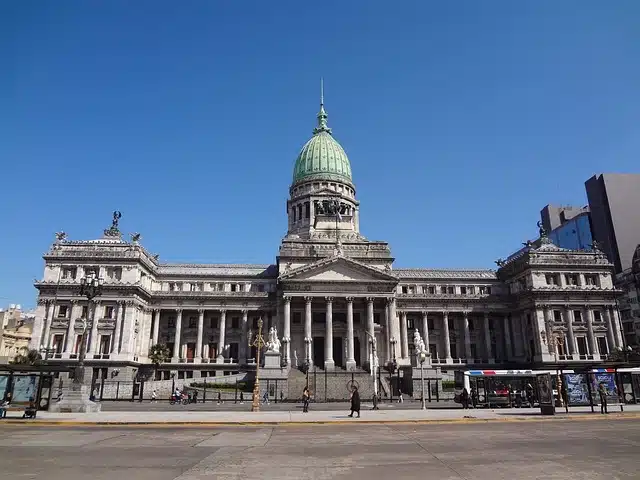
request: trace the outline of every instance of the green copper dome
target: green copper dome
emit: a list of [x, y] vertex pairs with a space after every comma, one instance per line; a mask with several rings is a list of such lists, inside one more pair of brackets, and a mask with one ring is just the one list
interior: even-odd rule
[[350, 163], [344, 150], [341, 146], [333, 137], [330, 129], [327, 125], [327, 116], [321, 99], [320, 111], [317, 116], [319, 125], [314, 129], [312, 138], [302, 147], [295, 164], [293, 176], [293, 184], [309, 180], [326, 180], [337, 181], [352, 184], [351, 169]]

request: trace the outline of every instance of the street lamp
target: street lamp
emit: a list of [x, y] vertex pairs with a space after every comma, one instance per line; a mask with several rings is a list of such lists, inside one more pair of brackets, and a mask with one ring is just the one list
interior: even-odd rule
[[422, 392], [421, 397], [421, 409], [426, 411], [425, 394], [424, 371], [424, 362], [426, 361], [428, 354], [423, 350], [418, 351], [418, 359], [420, 363], [421, 377], [421, 388]]
[[57, 352], [55, 347], [48, 347], [44, 345], [41, 345], [39, 349], [40, 353], [44, 355], [44, 359], [45, 363], [49, 358], [49, 354]]
[[376, 347], [377, 343], [375, 337], [365, 330], [365, 334], [369, 337], [369, 343], [371, 346], [371, 357], [370, 362], [371, 374], [373, 378], [374, 398], [373, 403], [373, 407], [376, 411], [378, 408], [377, 404], [378, 398], [378, 386], [376, 377], [377, 371], [378, 362], [377, 357], [377, 351]]
[[251, 412], [260, 412], [260, 390], [259, 381], [260, 359], [260, 355], [262, 348], [266, 345], [262, 333], [263, 321], [260, 317], [258, 320], [258, 332], [254, 339], [252, 339], [252, 334], [249, 335], [248, 342], [249, 347], [254, 346], [256, 347], [256, 374], [252, 398], [252, 405]]
[[[554, 353], [556, 365], [557, 366], [559, 359], [559, 348], [561, 344], [564, 347], [565, 336], [563, 331], [559, 331], [555, 337], [555, 344]], [[556, 367], [556, 388], [558, 393], [558, 397], [560, 405], [560, 407], [564, 406], [564, 400], [562, 394], [562, 380], [559, 369]]]
[[[102, 294], [104, 279], [96, 277], [95, 273], [92, 272], [81, 279], [80, 290], [80, 295], [84, 295], [88, 300], [88, 309], [87, 314], [91, 318], [90, 323], [91, 327], [95, 321], [96, 309], [95, 303], [92, 311], [90, 311], [92, 302], [94, 298]], [[75, 372], [73, 383], [77, 386], [84, 384], [84, 363], [87, 347], [87, 319], [83, 319], [82, 341], [80, 347], [77, 366]]]
[[[394, 336], [389, 340], [392, 350], [392, 360], [389, 365], [390, 380], [391, 400], [393, 402], [393, 387], [392, 383], [393, 379], [392, 377], [395, 372], [397, 368], [397, 362], [396, 357], [395, 348], [397, 341]], [[399, 377], [399, 371], [398, 373], [398, 379]], [[399, 383], [398, 386], [399, 389]]]

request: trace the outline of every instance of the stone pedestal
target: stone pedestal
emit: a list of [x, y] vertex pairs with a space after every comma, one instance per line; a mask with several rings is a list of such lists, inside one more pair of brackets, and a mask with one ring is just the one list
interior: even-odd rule
[[346, 364], [346, 370], [349, 371], [354, 371], [358, 368], [357, 367], [355, 360], [353, 361], [347, 361]]
[[52, 402], [49, 407], [49, 412], [62, 413], [93, 413], [98, 412], [102, 409], [100, 404], [89, 400], [90, 394], [90, 387], [83, 385], [78, 386], [72, 385], [72, 387], [63, 391], [63, 397], [61, 401], [57, 402]]
[[275, 368], [280, 369], [282, 365], [281, 364], [281, 354], [278, 352], [266, 352], [264, 356], [264, 369], [271, 369]]

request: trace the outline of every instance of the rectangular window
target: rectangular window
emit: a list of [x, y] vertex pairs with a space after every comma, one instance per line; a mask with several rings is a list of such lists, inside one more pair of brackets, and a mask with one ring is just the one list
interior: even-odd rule
[[469, 287], [468, 288], [468, 294], [473, 295], [475, 294], [475, 287], [471, 286]]
[[100, 337], [99, 350], [99, 354], [105, 355], [110, 353], [110, 348], [111, 336], [109, 335], [101, 335]]
[[597, 337], [597, 342], [600, 354], [603, 355], [608, 355], [609, 351], [606, 337]]
[[188, 328], [196, 328], [197, 324], [197, 318], [193, 316], [190, 316], [188, 319]]
[[431, 294], [435, 294], [435, 287], [433, 286], [429, 286], [428, 289], [428, 293]]
[[237, 284], [231, 284], [231, 292], [236, 292], [237, 290]]
[[115, 318], [114, 317], [114, 307], [112, 306], [105, 306], [104, 309], [104, 318], [111, 319]]
[[75, 279], [76, 275], [76, 268], [67, 267], [63, 269], [62, 276], [63, 279]]
[[557, 310], [553, 310], [553, 318], [554, 322], [562, 322], [562, 315], [561, 311]]
[[[354, 324], [360, 324], [361, 320], [360, 313], [358, 312], [354, 312], [353, 316]], [[338, 318], [344, 319], [342, 320], [346, 325], [346, 315], [344, 314], [340, 314], [340, 315]]]
[[557, 285], [556, 275], [548, 274], [544, 277], [546, 277], [546, 281], [547, 285]]
[[440, 289], [441, 294], [446, 294], [447, 292], [447, 287], [445, 286], [441, 286]]
[[176, 317], [170, 317], [168, 318], [168, 322], [167, 324], [169, 329], [175, 329], [176, 325]]
[[408, 290], [407, 286], [403, 286], [402, 285], [401, 290], [403, 294], [407, 294], [408, 292]]
[[489, 295], [491, 295], [492, 292], [492, 288], [488, 286], [487, 288], [486, 286], [486, 293]]
[[55, 354], [59, 354], [63, 352], [63, 346], [64, 334], [55, 334], [52, 339], [52, 347], [53, 351]]
[[574, 310], [574, 322], [581, 322], [583, 321], [582, 316], [582, 312], [579, 310]]
[[577, 337], [576, 336], [576, 341], [579, 355], [587, 355], [587, 346], [586, 337], [581, 336]]
[[603, 321], [601, 311], [597, 310], [595, 310], [593, 311], [594, 321], [597, 322], [601, 322]]
[[88, 315], [88, 308], [85, 304], [85, 306], [82, 306], [81, 317], [86, 319]]
[[467, 287], [463, 286], [461, 286], [460, 289], [460, 293], [463, 295], [467, 294]]
[[428, 317], [427, 321], [428, 328], [431, 332], [434, 328], [434, 323], [433, 319], [429, 318]]
[[409, 331], [415, 330], [414, 329], [414, 319], [412, 318], [407, 318], [407, 327]]
[[238, 329], [239, 327], [239, 317], [232, 317], [231, 320], [231, 328], [234, 329]]
[[380, 320], [381, 316], [380, 313], [378, 313], [374, 312], [374, 324], [376, 324], [380, 325]]
[[578, 275], [574, 274], [566, 274], [565, 276], [566, 284], [569, 285], [574, 285], [572, 286], [578, 285]]
[[69, 307], [65, 305], [62, 305], [58, 307], [58, 318], [67, 318], [69, 309]]
[[447, 290], [447, 293], [450, 294], [454, 294], [455, 292], [455, 290], [453, 286], [449, 286]]
[[302, 315], [301, 312], [293, 312], [293, 316], [292, 323], [296, 325], [302, 324], [301, 323], [301, 319]]

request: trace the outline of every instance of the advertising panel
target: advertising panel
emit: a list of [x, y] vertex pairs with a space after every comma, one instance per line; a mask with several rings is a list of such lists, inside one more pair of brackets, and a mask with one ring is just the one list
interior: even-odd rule
[[4, 399], [7, 392], [8, 383], [9, 377], [8, 375], [0, 375], [0, 400]]
[[18, 403], [25, 403], [29, 402], [31, 398], [35, 399], [37, 391], [37, 376], [33, 375], [16, 375], [13, 379], [13, 402]]
[[566, 388], [568, 400], [568, 404], [571, 406], [582, 406], [590, 404], [586, 374], [564, 374], [563, 378]]
[[616, 390], [615, 378], [613, 373], [595, 373], [592, 377], [592, 386], [594, 399], [594, 403], [599, 401], [598, 389], [600, 384], [604, 385], [606, 391], [607, 403], [617, 403], [618, 401], [617, 388]]

